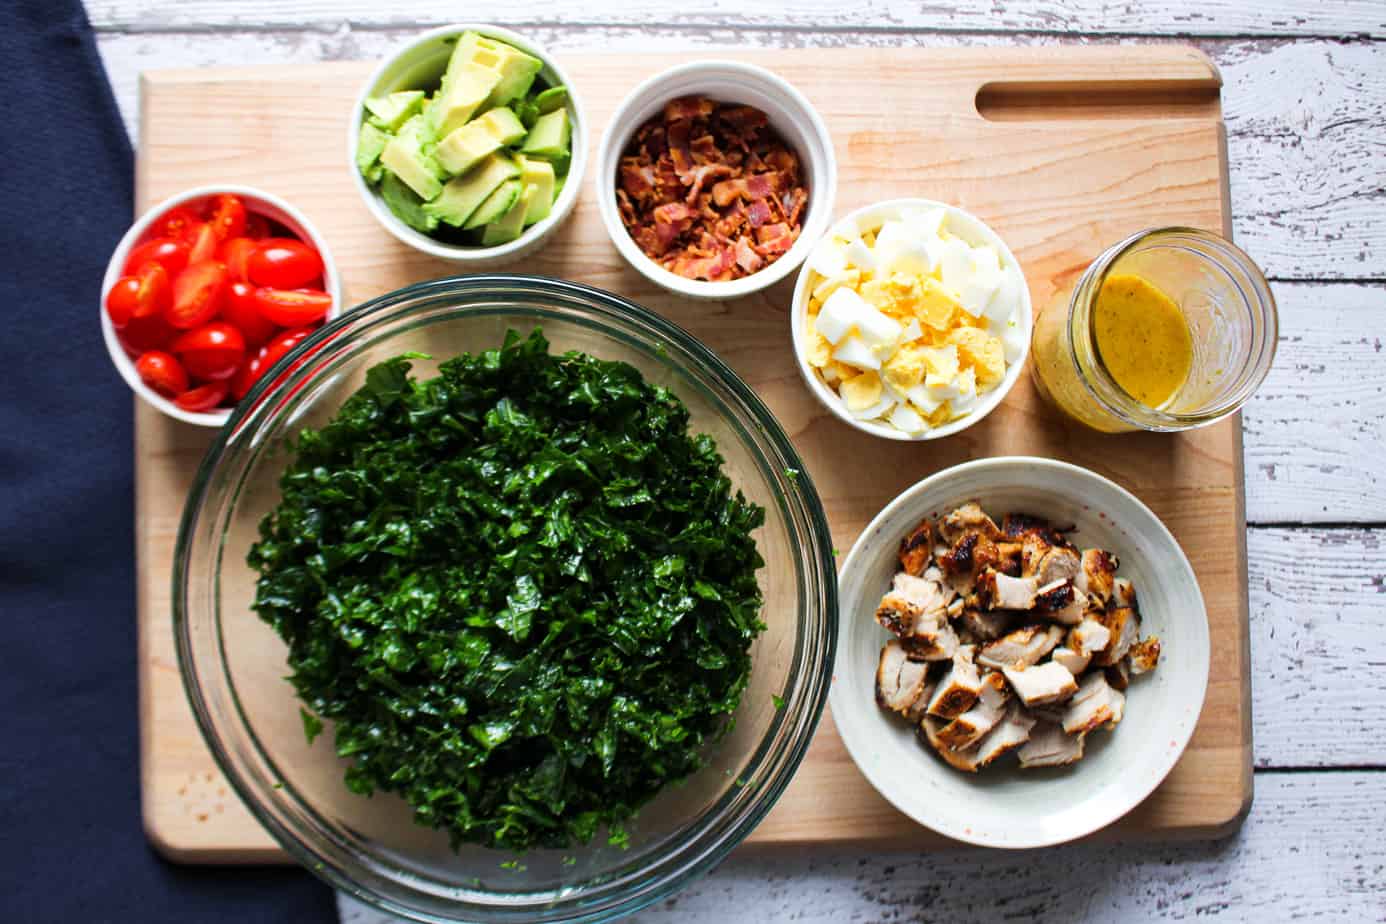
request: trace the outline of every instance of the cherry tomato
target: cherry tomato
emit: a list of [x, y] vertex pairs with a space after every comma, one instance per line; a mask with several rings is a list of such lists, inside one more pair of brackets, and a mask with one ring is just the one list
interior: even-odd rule
[[330, 295], [319, 290], [301, 289], [278, 289], [261, 286], [255, 290], [254, 295], [259, 312], [267, 319], [282, 327], [298, 327], [314, 323], [322, 319], [331, 308], [332, 302]]
[[216, 258], [219, 244], [213, 225], [209, 223], [199, 227], [191, 244], [188, 261], [190, 265], [205, 262]]
[[161, 237], [152, 239], [132, 249], [125, 268], [126, 275], [132, 274], [148, 261], [155, 260], [162, 264], [170, 277], [175, 276], [185, 268], [188, 263], [190, 248], [189, 244], [181, 240]]
[[106, 299], [107, 313], [116, 332], [124, 330], [131, 321], [139, 298], [140, 280], [133, 276], [124, 276], [119, 279], [108, 293]]
[[172, 303], [166, 314], [167, 320], [176, 328], [187, 329], [199, 326], [213, 319], [221, 308], [225, 298], [228, 276], [225, 264], [214, 261], [191, 264], [174, 281]]
[[202, 223], [201, 218], [196, 211], [186, 206], [178, 206], [166, 213], [154, 222], [152, 228], [156, 236], [170, 238], [191, 243]]
[[260, 349], [256, 356], [243, 365], [233, 382], [232, 393], [238, 400], [246, 395], [253, 386], [275, 363], [289, 352], [311, 333], [311, 329], [300, 329], [283, 333]]
[[268, 219], [259, 214], [251, 212], [247, 214], [244, 236], [257, 241], [271, 236], [271, 230]]
[[219, 242], [225, 242], [242, 235], [246, 229], [247, 219], [246, 209], [240, 198], [231, 194], [222, 194], [213, 198], [211, 216], [208, 223], [213, 229]]
[[122, 277], [108, 294], [106, 302], [108, 314], [117, 331], [125, 330], [134, 319], [156, 315], [167, 309], [172, 299], [169, 275], [159, 261], [149, 260], [134, 275]]
[[236, 374], [246, 353], [246, 342], [240, 330], [227, 322], [213, 322], [181, 334], [172, 342], [171, 349], [183, 363], [192, 378], [199, 380], [220, 380], [229, 378]]
[[249, 283], [248, 266], [248, 259], [257, 247], [257, 243], [246, 237], [236, 237], [224, 243], [221, 248], [220, 259], [226, 263], [231, 279]]
[[172, 398], [186, 391], [189, 384], [188, 374], [175, 357], [166, 352], [158, 350], [150, 350], [142, 354], [135, 362], [135, 368], [144, 384], [165, 397]]
[[282, 289], [293, 289], [306, 285], [323, 273], [323, 263], [316, 251], [299, 241], [291, 238], [270, 238], [260, 242], [258, 248], [250, 257], [247, 264], [250, 280], [258, 285]]
[[180, 394], [174, 399], [176, 404], [182, 409], [193, 412], [200, 412], [212, 410], [218, 407], [226, 397], [228, 393], [228, 386], [226, 382], [219, 381], [208, 383], [184, 392]]
[[234, 281], [229, 286], [226, 299], [220, 312], [223, 319], [240, 329], [249, 348], [257, 347], [270, 339], [279, 327], [261, 315], [254, 294], [255, 288], [249, 284], [241, 281]]

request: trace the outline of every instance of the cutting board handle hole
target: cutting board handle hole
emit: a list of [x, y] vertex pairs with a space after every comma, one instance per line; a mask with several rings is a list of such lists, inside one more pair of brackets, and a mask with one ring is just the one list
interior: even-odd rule
[[1220, 85], [1216, 79], [1198, 80], [1101, 81], [996, 81], [985, 84], [978, 90], [975, 101], [977, 111], [985, 120], [999, 122], [1028, 121], [1199, 118], [1221, 118]]

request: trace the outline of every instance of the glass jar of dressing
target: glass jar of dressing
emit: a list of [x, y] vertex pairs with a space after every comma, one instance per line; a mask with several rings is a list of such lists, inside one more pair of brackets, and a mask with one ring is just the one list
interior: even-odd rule
[[1114, 245], [1096, 259], [1071, 289], [1062, 290], [1036, 318], [1032, 342], [1033, 374], [1040, 392], [1067, 415], [1097, 430], [1112, 432], [1136, 430], [1172, 431], [1204, 426], [1236, 411], [1264, 380], [1276, 350], [1278, 325], [1275, 303], [1263, 274], [1243, 251], [1218, 235], [1196, 229], [1175, 227], [1140, 232]]

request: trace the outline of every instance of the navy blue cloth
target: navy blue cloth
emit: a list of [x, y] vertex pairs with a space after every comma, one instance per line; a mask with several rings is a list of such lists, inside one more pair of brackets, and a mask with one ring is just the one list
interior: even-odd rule
[[0, 96], [7, 107], [0, 175], [0, 334], [6, 366], [0, 372], [0, 797], [0, 922], [180, 922], [335, 922], [331, 891], [303, 871], [290, 868], [193, 868], [166, 863], [147, 845], [140, 821], [133, 562], [131, 393], [112, 367], [102, 343], [97, 314], [104, 263], [132, 218], [133, 156], [78, 0], [2, 0], [0, 9]]

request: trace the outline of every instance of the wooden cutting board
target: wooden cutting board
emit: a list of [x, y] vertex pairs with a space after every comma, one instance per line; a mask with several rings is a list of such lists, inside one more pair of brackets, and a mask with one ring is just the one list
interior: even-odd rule
[[[1225, 139], [1216, 68], [1195, 49], [1156, 47], [788, 50], [724, 55], [765, 65], [792, 81], [819, 109], [833, 135], [839, 167], [838, 214], [879, 199], [915, 195], [957, 203], [988, 221], [1022, 261], [1036, 305], [1042, 305], [1106, 246], [1143, 227], [1180, 224], [1230, 233]], [[1179, 539], [1197, 571], [1211, 621], [1212, 669], [1204, 712], [1188, 750], [1167, 780], [1146, 802], [1099, 837], [1214, 837], [1234, 829], [1249, 807], [1252, 789], [1243, 464], [1239, 419], [1182, 435], [1099, 436], [1069, 428], [1040, 403], [1027, 375], [988, 420], [940, 443], [912, 444], [877, 440], [838, 423], [806, 392], [793, 361], [786, 322], [793, 278], [758, 296], [728, 303], [699, 303], [667, 295], [625, 265], [604, 234], [589, 175], [575, 216], [522, 271], [574, 279], [626, 295], [672, 319], [710, 345], [765, 398], [802, 453], [826, 507], [838, 548], [848, 549], [869, 519], [902, 489], [935, 471], [971, 458], [1008, 454], [1039, 454], [1082, 464], [1126, 486], [1152, 507]], [[137, 189], [140, 212], [180, 190], [204, 184], [245, 183], [282, 195], [304, 210], [328, 238], [352, 304], [419, 280], [451, 274], [451, 265], [421, 256], [388, 237], [359, 201], [343, 160], [351, 103], [371, 64], [345, 64], [154, 72], [143, 75]], [[156, 848], [180, 862], [275, 862], [286, 857], [229, 790], [197, 732], [178, 676], [169, 606], [171, 557], [183, 501], [211, 433], [169, 419], [137, 402], [135, 435], [142, 784], [145, 827]], [[749, 839], [753, 844], [853, 843], [868, 847], [938, 847], [947, 843], [897, 812], [859, 775], [826, 713], [807, 757], [777, 806]], [[621, 96], [646, 76], [705, 53], [563, 57], [588, 109], [592, 150]]]

